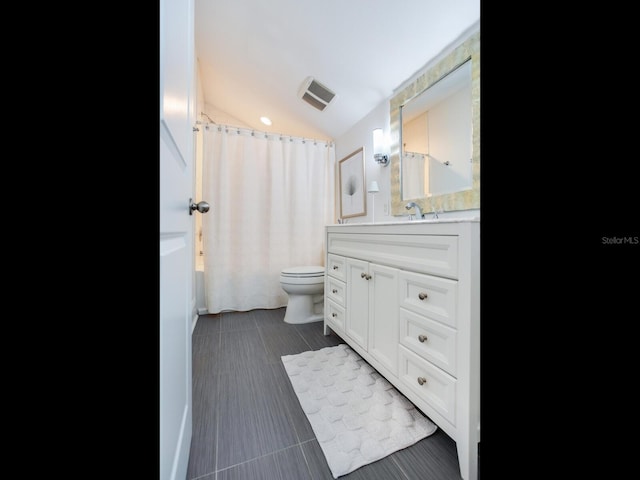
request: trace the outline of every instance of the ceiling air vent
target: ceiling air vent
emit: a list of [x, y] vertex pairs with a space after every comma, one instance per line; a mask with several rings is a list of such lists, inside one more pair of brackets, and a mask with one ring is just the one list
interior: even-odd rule
[[305, 101], [318, 110], [323, 111], [335, 96], [335, 93], [311, 77], [307, 77], [303, 83], [298, 95]]

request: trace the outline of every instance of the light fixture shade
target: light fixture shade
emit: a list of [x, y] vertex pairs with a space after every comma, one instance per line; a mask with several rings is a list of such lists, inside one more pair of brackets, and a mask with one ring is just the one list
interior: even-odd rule
[[385, 153], [386, 148], [384, 134], [382, 128], [378, 128], [373, 130], [373, 149], [374, 157], [375, 161], [385, 166], [389, 163], [389, 156]]
[[376, 182], [375, 180], [370, 182], [368, 190], [368, 193], [375, 193], [379, 192], [379, 187], [377, 181]]
[[377, 128], [373, 130], [373, 151], [374, 155], [376, 154], [380, 154], [384, 153], [384, 134], [382, 128]]

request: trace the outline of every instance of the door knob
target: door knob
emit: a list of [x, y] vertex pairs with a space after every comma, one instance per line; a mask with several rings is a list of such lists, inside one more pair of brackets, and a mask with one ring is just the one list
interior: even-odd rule
[[202, 201], [198, 203], [193, 202], [191, 198], [189, 200], [189, 214], [192, 215], [192, 213], [195, 209], [201, 213], [205, 213], [209, 211], [210, 206], [207, 202], [203, 201]]

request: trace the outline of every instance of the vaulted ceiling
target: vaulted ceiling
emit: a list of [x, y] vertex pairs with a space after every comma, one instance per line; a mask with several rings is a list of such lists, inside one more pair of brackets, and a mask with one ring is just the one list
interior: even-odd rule
[[[480, 19], [480, 0], [195, 0], [195, 45], [205, 102], [257, 130], [318, 139], [334, 139], [339, 137], [386, 99], [400, 86]], [[300, 99], [300, 92], [307, 77], [312, 77], [335, 93], [335, 97], [322, 112]], [[261, 123], [260, 116], [268, 116], [274, 124], [268, 126]]]

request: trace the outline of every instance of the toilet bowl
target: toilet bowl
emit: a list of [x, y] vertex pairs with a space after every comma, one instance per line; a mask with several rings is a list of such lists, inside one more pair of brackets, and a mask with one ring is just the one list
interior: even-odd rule
[[284, 321], [291, 324], [299, 324], [315, 322], [323, 320], [324, 281], [325, 269], [323, 266], [300, 266], [282, 269], [280, 276], [280, 281], [282, 289], [289, 295]]

